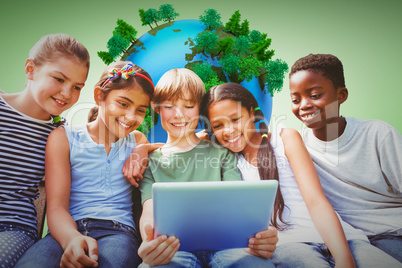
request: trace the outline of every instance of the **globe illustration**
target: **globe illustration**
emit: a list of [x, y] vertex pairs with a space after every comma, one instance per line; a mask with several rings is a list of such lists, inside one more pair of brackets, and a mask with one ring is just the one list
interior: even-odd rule
[[[131, 61], [146, 70], [150, 75], [155, 85], [163, 74], [170, 69], [179, 68], [184, 68], [193, 62], [207, 62], [216, 67], [220, 67], [216, 57], [212, 58], [204, 53], [194, 54], [191, 48], [194, 44], [192, 41], [207, 28], [200, 20], [190, 19], [186, 20], [177, 20], [162, 25], [144, 34], [137, 40], [136, 45], [131, 48], [129, 54], [124, 60]], [[257, 78], [254, 78], [250, 81], [244, 81], [239, 83], [253, 93], [258, 102], [260, 107], [263, 112], [268, 124], [271, 117], [272, 109], [272, 99], [271, 94], [263, 92]], [[167, 136], [159, 121], [150, 130], [148, 136], [149, 142], [166, 142]], [[199, 130], [204, 129], [200, 123]]]

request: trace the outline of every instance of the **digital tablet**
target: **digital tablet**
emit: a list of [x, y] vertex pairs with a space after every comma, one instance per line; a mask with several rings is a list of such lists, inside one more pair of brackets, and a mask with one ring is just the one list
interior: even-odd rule
[[153, 184], [153, 200], [155, 237], [164, 234], [170, 236], [174, 235], [179, 238], [181, 244], [179, 250], [184, 251], [217, 250], [232, 248], [248, 248], [248, 240], [258, 232], [266, 230], [269, 224], [278, 185], [278, 181], [268, 180], [263, 181], [225, 181], [203, 182], [166, 182]]

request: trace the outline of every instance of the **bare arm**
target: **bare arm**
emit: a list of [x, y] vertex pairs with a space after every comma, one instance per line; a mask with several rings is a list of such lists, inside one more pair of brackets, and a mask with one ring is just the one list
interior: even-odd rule
[[129, 180], [131, 184], [138, 188], [138, 181], [143, 179], [143, 174], [146, 168], [148, 159], [148, 154], [156, 149], [160, 148], [165, 144], [161, 143], [152, 143], [154, 144], [149, 143], [147, 139], [144, 134], [138, 131], [133, 132], [137, 144], [136, 148], [134, 148], [132, 152], [125, 162], [123, 167], [122, 172], [125, 178]]
[[[46, 192], [47, 198], [47, 216], [49, 229], [52, 236], [56, 239], [63, 249], [64, 253], [62, 257], [61, 265], [86, 266], [92, 267], [97, 266], [98, 249], [96, 240], [82, 235], [78, 232], [76, 224], [69, 212], [69, 202], [71, 182], [69, 151], [69, 144], [64, 128], [58, 128], [51, 132], [46, 145], [45, 164]], [[88, 253], [89, 257], [85, 254]]]
[[140, 219], [140, 231], [143, 241], [138, 251], [139, 255], [145, 263], [151, 266], [161, 265], [168, 264], [180, 247], [179, 240], [173, 236], [168, 238], [166, 235], [161, 235], [154, 239], [153, 224], [153, 204], [152, 199], [149, 199], [144, 202], [143, 207], [143, 212]]
[[285, 153], [288, 158], [296, 179], [299, 188], [314, 224], [319, 232], [334, 258], [338, 267], [356, 267], [347, 242], [346, 238], [339, 220], [335, 212], [326, 197], [322, 188], [313, 163], [309, 154], [305, 147], [300, 135], [295, 129], [283, 129], [281, 135], [285, 149]]

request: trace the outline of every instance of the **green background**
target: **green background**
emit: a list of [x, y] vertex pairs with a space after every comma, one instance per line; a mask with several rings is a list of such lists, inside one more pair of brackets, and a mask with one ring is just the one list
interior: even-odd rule
[[[298, 0], [195, 1], [182, 0], [160, 1], [94, 1], [90, 0], [46, 1], [3, 1], [0, 10], [1, 61], [0, 68], [1, 72], [0, 89], [10, 93], [23, 90], [25, 81], [24, 64], [31, 46], [42, 36], [51, 33], [62, 32], [72, 35], [82, 42], [89, 50], [91, 57], [91, 66], [87, 83], [76, 106], [64, 114], [73, 124], [85, 122], [88, 109], [94, 105], [93, 96], [93, 87], [105, 66], [95, 53], [106, 48], [106, 43], [111, 36], [118, 18], [123, 19], [136, 28], [140, 36], [149, 30], [149, 26], [141, 26], [138, 9], [158, 8], [162, 4], [171, 3], [180, 15], [177, 19], [198, 19], [205, 9], [214, 8], [221, 14], [224, 24], [235, 10], [240, 10], [243, 20], [248, 18], [251, 28], [266, 33], [272, 40], [271, 46], [276, 52], [273, 59], [280, 58], [284, 60], [291, 66], [297, 59], [310, 53], [330, 53], [338, 56], [344, 65], [346, 81], [349, 92], [349, 99], [341, 106], [341, 115], [368, 119], [380, 119], [389, 123], [402, 132], [401, 111], [402, 92], [399, 82], [402, 75], [402, 0], [367, 1], [339, 0], [335, 1], [319, 0], [306, 1]], [[275, 94], [271, 124], [282, 123], [289, 127], [299, 129], [302, 125], [290, 111], [289, 82], [286, 76], [283, 92]]]

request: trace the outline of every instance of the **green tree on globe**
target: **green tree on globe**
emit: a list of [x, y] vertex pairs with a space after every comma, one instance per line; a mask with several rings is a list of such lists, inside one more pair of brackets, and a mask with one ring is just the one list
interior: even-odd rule
[[[285, 74], [288, 70], [288, 65], [281, 59], [272, 60], [275, 51], [268, 48], [272, 41], [266, 34], [249, 28], [249, 21], [245, 20], [242, 23], [240, 11], [236, 10], [225, 26], [221, 21], [221, 16], [216, 10], [208, 9], [200, 16], [200, 20], [192, 19], [172, 21], [178, 14], [171, 5], [162, 5], [158, 10], [151, 8], [147, 10], [139, 9], [139, 16], [144, 26], [149, 25], [152, 29], [133, 42], [126, 30], [124, 39], [132, 44], [125, 48], [126, 42], [120, 41], [113, 49], [108, 42], [108, 52], [102, 51], [97, 53], [106, 64], [110, 63], [111, 55], [116, 60], [116, 51], [120, 51], [121, 59], [131, 61], [146, 70], [152, 78], [155, 85], [159, 79], [166, 71], [175, 68], [187, 68], [193, 70], [204, 82], [207, 90], [212, 86], [227, 82], [236, 82], [241, 84], [251, 91], [259, 102], [260, 107], [264, 114], [268, 125], [272, 111], [272, 98], [275, 92], [279, 92], [282, 88]], [[143, 124], [138, 129], [148, 136], [149, 142], [166, 142], [167, 135], [158, 122], [158, 115], [150, 107]], [[133, 33], [137, 31], [127, 27], [121, 20], [118, 22]], [[162, 19], [171, 21], [164, 24], [156, 25]], [[119, 35], [119, 30], [114, 30], [113, 35]], [[157, 27], [151, 27], [154, 22]]]

